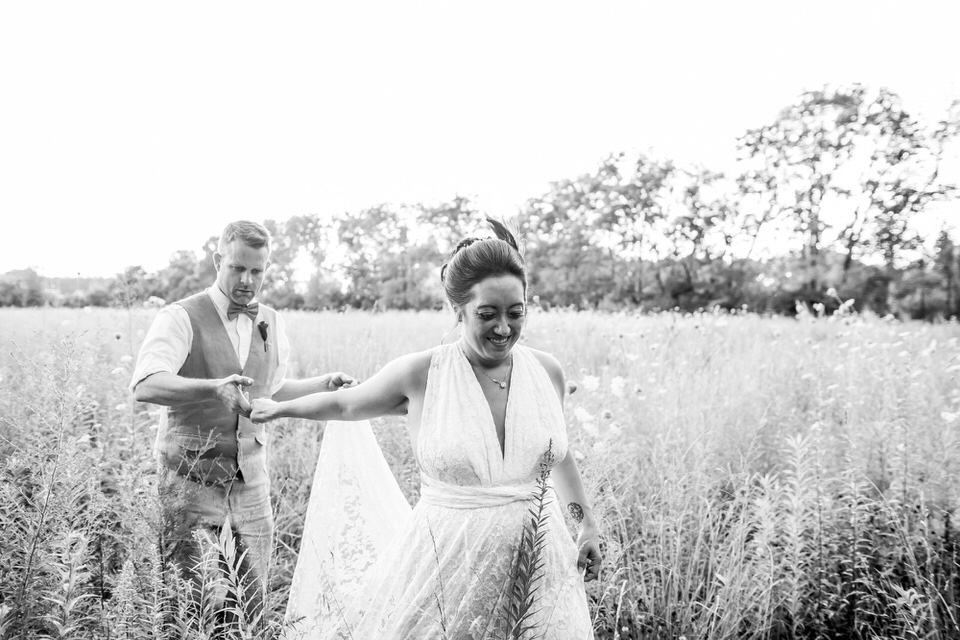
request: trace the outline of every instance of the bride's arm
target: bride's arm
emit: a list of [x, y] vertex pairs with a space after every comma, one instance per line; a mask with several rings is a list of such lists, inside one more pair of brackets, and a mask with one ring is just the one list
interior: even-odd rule
[[278, 403], [268, 399], [257, 399], [252, 402], [251, 421], [263, 422], [286, 417], [320, 420], [334, 420], [355, 421], [387, 415], [402, 415], [406, 413], [412, 387], [411, 382], [425, 374], [429, 364], [429, 352], [404, 355], [389, 363], [368, 380], [353, 388], [342, 388], [334, 392], [321, 392]]
[[589, 581], [598, 578], [601, 561], [599, 545], [599, 525], [589, 505], [577, 464], [570, 451], [566, 456], [553, 470], [554, 487], [562, 504], [578, 526], [577, 546], [579, 551], [578, 568], [585, 571], [584, 580]]
[[[599, 545], [599, 525], [589, 505], [578, 467], [572, 453], [568, 451], [567, 456], [553, 468], [552, 475], [557, 494], [563, 508], [578, 525], [578, 568], [585, 571], [584, 580], [591, 581], [598, 577], [601, 561]], [[531, 349], [544, 367], [552, 381], [562, 404], [565, 392], [565, 377], [561, 366], [555, 357], [544, 352]]]

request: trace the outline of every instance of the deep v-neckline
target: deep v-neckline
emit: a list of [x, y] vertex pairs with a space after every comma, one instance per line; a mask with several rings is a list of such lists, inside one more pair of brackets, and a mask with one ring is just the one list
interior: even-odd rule
[[462, 346], [458, 344], [458, 350], [474, 382], [489, 416], [489, 425], [493, 433], [493, 439], [496, 444], [496, 449], [500, 454], [499, 458], [502, 464], [506, 459], [509, 441], [508, 424], [512, 403], [514, 376], [516, 369], [516, 358], [514, 354], [514, 367], [510, 374], [506, 389], [507, 394], [504, 406], [504, 430], [503, 439], [501, 443], [497, 428], [496, 421], [491, 404], [487, 398], [482, 385]]

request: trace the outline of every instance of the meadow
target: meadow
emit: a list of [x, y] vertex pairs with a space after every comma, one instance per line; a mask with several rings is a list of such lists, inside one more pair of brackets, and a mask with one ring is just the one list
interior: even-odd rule
[[[960, 324], [930, 325], [856, 316], [786, 318], [724, 313], [638, 315], [534, 311], [528, 319], [524, 343], [554, 353], [566, 369], [569, 393], [564, 403], [571, 445], [603, 528], [604, 569], [588, 590], [597, 638], [960, 638], [960, 563], [955, 516], [960, 500]], [[126, 386], [139, 345], [155, 309], [0, 309], [0, 638], [206, 638], [204, 628], [177, 603], [178, 580], [162, 562], [166, 522], [156, 500], [151, 452], [158, 408], [134, 402]], [[437, 345], [454, 324], [450, 314], [418, 312], [356, 313], [284, 313], [293, 348], [292, 378], [340, 369], [365, 378], [396, 355]], [[276, 636], [294, 565], [323, 425], [287, 420], [275, 425], [270, 460], [278, 536], [270, 592], [271, 624], [263, 636]], [[417, 476], [402, 418], [374, 422], [382, 448], [409, 500], [417, 500]]]

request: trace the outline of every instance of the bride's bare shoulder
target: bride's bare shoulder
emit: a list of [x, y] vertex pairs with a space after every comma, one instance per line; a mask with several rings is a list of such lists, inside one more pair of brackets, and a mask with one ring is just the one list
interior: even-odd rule
[[539, 361], [546, 371], [562, 399], [564, 394], [565, 386], [565, 377], [563, 369], [557, 358], [549, 353], [528, 347], [528, 351]]

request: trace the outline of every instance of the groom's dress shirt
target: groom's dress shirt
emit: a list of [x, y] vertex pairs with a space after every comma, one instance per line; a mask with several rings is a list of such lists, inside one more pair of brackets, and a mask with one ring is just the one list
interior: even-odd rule
[[[180, 371], [192, 347], [193, 333], [187, 310], [175, 303], [161, 309], [145, 337], [131, 380], [130, 389], [134, 389], [139, 382], [151, 375], [162, 372], [176, 374]], [[245, 314], [239, 314], [232, 320], [226, 317], [230, 299], [214, 284], [205, 291], [215, 306], [242, 368], [245, 364], [249, 353], [254, 321]], [[267, 326], [268, 340], [276, 340], [279, 362], [269, 387], [271, 395], [277, 392], [284, 384], [289, 358], [290, 348], [282, 318], [279, 314], [275, 314], [275, 326]], [[164, 430], [167, 425], [167, 408], [162, 405], [160, 413], [160, 429]]]

